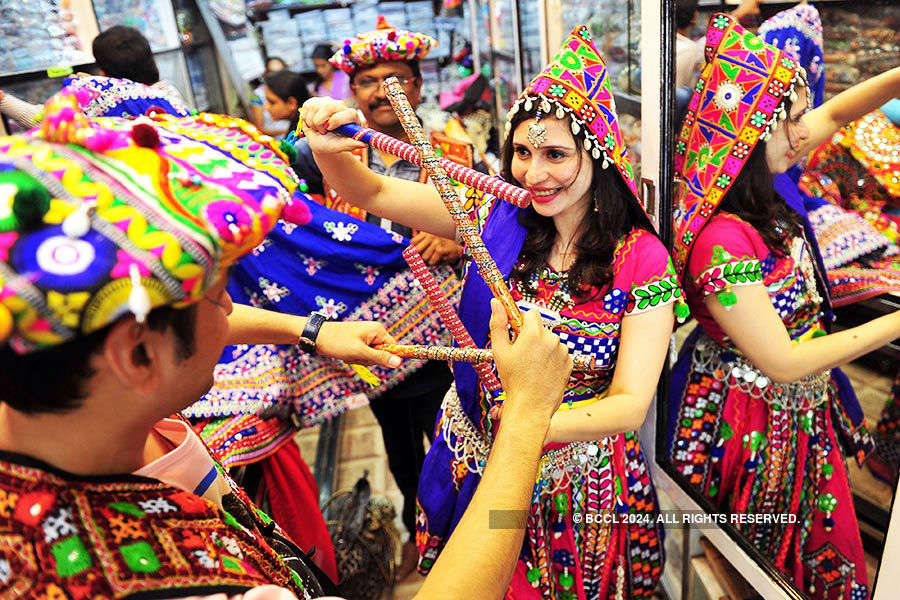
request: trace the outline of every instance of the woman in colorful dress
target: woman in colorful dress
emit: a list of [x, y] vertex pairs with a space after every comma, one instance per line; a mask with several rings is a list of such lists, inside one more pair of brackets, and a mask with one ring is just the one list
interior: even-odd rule
[[782, 173], [842, 125], [884, 102], [900, 84], [900, 68], [860, 84], [810, 112], [805, 73], [792, 58], [748, 32], [725, 14], [712, 17], [706, 36], [708, 62], [697, 85], [676, 146], [675, 167], [681, 178], [685, 211], [676, 221], [675, 258], [698, 326], [685, 343], [673, 375], [669, 435], [672, 461], [698, 491], [724, 510], [739, 513], [796, 514], [796, 523], [740, 525], [741, 532], [812, 598], [868, 598], [865, 562], [841, 449], [861, 462], [872, 447], [862, 412], [847, 379], [837, 367], [900, 336], [900, 312], [849, 330], [829, 335], [831, 316], [821, 264], [799, 220], [773, 187], [773, 173]]
[[[637, 434], [652, 399], [674, 321], [673, 305], [682, 298], [671, 261], [637, 198], [635, 181], [619, 128], [605, 65], [592, 42], [588, 26], [576, 27], [550, 65], [528, 85], [511, 112], [503, 162], [504, 178], [532, 191], [533, 204], [524, 210], [486, 195], [466, 194], [486, 246], [509, 282], [513, 297], [523, 311], [538, 310], [569, 348], [594, 357], [600, 369], [572, 374], [563, 407], [553, 418], [527, 524], [527, 536], [507, 597], [570, 599], [651, 596], [662, 565], [661, 535], [655, 524], [656, 501]], [[430, 569], [472, 497], [490, 449], [492, 425], [497, 421], [496, 395], [480, 384], [471, 365], [455, 364], [455, 388], [446, 396], [438, 422], [438, 435], [427, 456], [419, 488], [418, 543], [421, 572]], [[345, 152], [357, 144], [326, 132], [344, 123], [355, 121], [355, 112], [315, 98], [303, 106], [303, 123], [318, 163], [344, 197], [368, 211], [438, 235], [452, 236], [455, 226], [434, 188], [421, 184], [374, 176]], [[490, 291], [468, 260], [460, 309], [461, 319], [479, 347], [487, 344]], [[635, 525], [612, 524], [625, 511], [635, 516]]]

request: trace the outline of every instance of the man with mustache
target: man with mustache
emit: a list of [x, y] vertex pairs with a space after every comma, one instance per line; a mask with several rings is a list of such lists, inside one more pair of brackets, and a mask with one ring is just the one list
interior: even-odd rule
[[[405, 578], [415, 567], [417, 556], [414, 542], [416, 492], [425, 454], [423, 434], [432, 439], [437, 413], [444, 395], [451, 384], [452, 376], [445, 363], [431, 361], [377, 399], [369, 402], [381, 428], [390, 469], [404, 498], [402, 519], [411, 537], [403, 546], [402, 561], [397, 571], [397, 580]], [[425, 34], [393, 28], [380, 16], [375, 29], [346, 41], [330, 60], [331, 64], [349, 75], [352, 96], [368, 127], [404, 141], [409, 141], [382, 88], [383, 81], [391, 76], [398, 77], [412, 106], [417, 107], [421, 101], [422, 80], [419, 63], [438, 42]], [[378, 225], [388, 231], [409, 237], [428, 265], [455, 264], [463, 251], [455, 241], [423, 232], [415, 232], [403, 225], [361, 212], [340, 199], [323, 178], [306, 141], [301, 139], [296, 145], [297, 157], [292, 166], [309, 187], [308, 193], [325, 195], [325, 205]], [[425, 173], [416, 165], [385, 153], [367, 148], [356, 153], [358, 158], [378, 174], [416, 181], [425, 181]]]

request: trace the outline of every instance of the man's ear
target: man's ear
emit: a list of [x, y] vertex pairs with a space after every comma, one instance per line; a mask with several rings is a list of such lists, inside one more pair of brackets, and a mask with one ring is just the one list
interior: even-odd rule
[[124, 388], [146, 393], [151, 393], [160, 381], [159, 372], [161, 367], [163, 335], [137, 323], [132, 316], [121, 320], [113, 325], [104, 343], [102, 356], [110, 372], [118, 378]]

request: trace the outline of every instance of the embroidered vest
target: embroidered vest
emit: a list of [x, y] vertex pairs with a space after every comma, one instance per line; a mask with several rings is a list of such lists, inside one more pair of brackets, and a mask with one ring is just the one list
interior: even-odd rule
[[58, 600], [87, 600], [97, 598], [121, 598], [136, 594], [163, 593], [177, 597], [179, 590], [200, 595], [222, 592], [236, 594], [258, 585], [273, 584], [288, 588], [300, 599], [318, 595], [318, 584], [305, 568], [293, 566], [304, 575], [303, 579], [289, 567], [269, 542], [292, 552], [291, 544], [277, 529], [274, 523], [238, 490], [226, 497], [225, 510], [206, 499], [151, 479], [131, 475], [92, 477], [72, 476], [28, 458], [4, 453], [0, 455], [0, 597]]

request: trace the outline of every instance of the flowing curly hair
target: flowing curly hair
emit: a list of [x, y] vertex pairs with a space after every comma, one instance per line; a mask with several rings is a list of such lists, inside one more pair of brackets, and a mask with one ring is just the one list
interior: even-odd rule
[[[618, 242], [636, 226], [656, 234], [631, 192], [615, 168], [602, 169], [600, 160], [591, 159], [593, 164], [590, 191], [591, 198], [588, 210], [576, 233], [575, 248], [577, 255], [567, 274], [568, 288], [577, 302], [589, 301], [611, 281], [614, 255]], [[510, 277], [524, 284], [547, 265], [557, 233], [552, 218], [541, 216], [530, 206], [519, 213], [519, 220], [528, 232], [519, 257]], [[530, 111], [520, 110], [512, 117], [510, 131], [502, 147], [501, 174], [506, 181], [522, 186], [513, 176], [511, 167], [514, 154], [512, 134], [520, 124], [536, 116], [536, 110]], [[581, 142], [573, 136], [576, 148], [581, 149]], [[579, 170], [584, 157], [579, 151]]]

